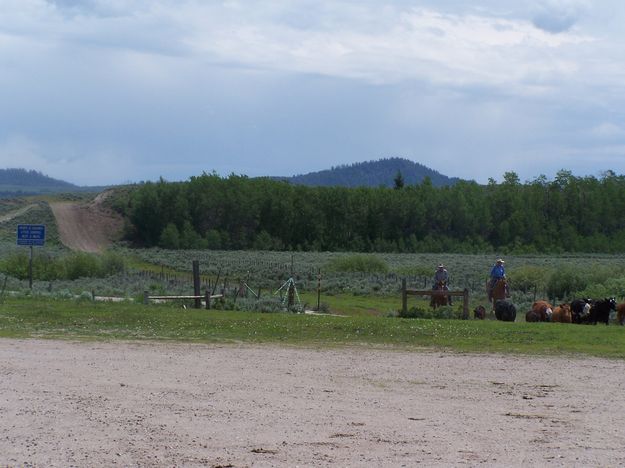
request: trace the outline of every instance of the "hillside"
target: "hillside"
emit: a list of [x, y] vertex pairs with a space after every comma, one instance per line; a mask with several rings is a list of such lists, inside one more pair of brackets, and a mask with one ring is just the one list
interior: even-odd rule
[[18, 168], [9, 168], [7, 169], [0, 169], [0, 196], [2, 198], [29, 195], [39, 195], [66, 192], [98, 192], [102, 190], [102, 187], [81, 187], [68, 182], [47, 176], [38, 171]]
[[316, 186], [371, 187], [386, 186], [391, 188], [394, 184], [394, 179], [399, 171], [403, 177], [405, 185], [413, 185], [422, 183], [425, 178], [429, 177], [434, 186], [447, 186], [456, 184], [460, 179], [448, 177], [419, 163], [402, 158], [389, 158], [373, 161], [337, 166], [330, 169], [291, 177], [282, 179], [298, 185]]

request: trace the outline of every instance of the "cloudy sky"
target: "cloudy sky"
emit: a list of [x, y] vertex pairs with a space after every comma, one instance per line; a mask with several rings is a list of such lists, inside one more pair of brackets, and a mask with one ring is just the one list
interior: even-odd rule
[[414, 160], [445, 174], [486, 182], [489, 177], [500, 180], [505, 171], [517, 171], [522, 181], [568, 169], [576, 175], [599, 175], [607, 169], [625, 173], [625, 3], [620, 0], [473, 0], [292, 0], [251, 1], [223, 0], [0, 0], [0, 167], [25, 167], [84, 186], [156, 179], [181, 180], [213, 170], [220, 174], [293, 175], [350, 163], [397, 156]]

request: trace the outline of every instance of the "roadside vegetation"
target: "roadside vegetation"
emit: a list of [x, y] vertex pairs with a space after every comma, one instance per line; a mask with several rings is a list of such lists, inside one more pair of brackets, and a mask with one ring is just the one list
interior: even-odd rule
[[[33, 279], [38, 281], [75, 280], [81, 278], [103, 278], [125, 272], [125, 260], [121, 255], [111, 252], [100, 255], [90, 254], [82, 252], [74, 252], [54, 255], [38, 252], [33, 256], [32, 269]], [[0, 261], [0, 271], [19, 280], [25, 280], [29, 278], [29, 255], [24, 249], [13, 252]]]

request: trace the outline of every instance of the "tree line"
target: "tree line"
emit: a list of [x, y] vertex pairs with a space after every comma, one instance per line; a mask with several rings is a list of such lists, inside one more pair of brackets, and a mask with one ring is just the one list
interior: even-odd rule
[[388, 188], [307, 187], [265, 178], [251, 178], [234, 174], [227, 177], [204, 173], [185, 182], [150, 182], [139, 185], [119, 198], [116, 205], [128, 218], [127, 238], [140, 245], [177, 249], [244, 249], [381, 252], [456, 252], [473, 253], [497, 251], [514, 253], [625, 252], [625, 178], [608, 171], [599, 177], [577, 177], [563, 169], [552, 181], [543, 176], [522, 184], [515, 172], [506, 172], [501, 183], [491, 180], [484, 186], [472, 181], [460, 181], [452, 186], [434, 187], [428, 178], [420, 184]]

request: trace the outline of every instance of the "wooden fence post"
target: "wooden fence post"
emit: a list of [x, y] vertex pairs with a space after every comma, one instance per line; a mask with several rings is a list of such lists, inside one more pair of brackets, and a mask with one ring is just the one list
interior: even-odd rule
[[317, 280], [318, 278], [317, 287], [317, 312], [321, 311], [320, 310], [320, 305], [321, 285], [321, 270], [319, 269], [318, 271], [318, 275]]
[[206, 288], [205, 295], [205, 304], [206, 310], [210, 310], [210, 303], [211, 299], [209, 290], [207, 289]]
[[462, 316], [463, 320], [467, 320], [469, 317], [469, 291], [466, 287], [463, 292], [464, 292], [463, 297], [463, 314]]
[[147, 305], [149, 302], [149, 291], [145, 290], [143, 296], [143, 303]]
[[195, 300], [195, 308], [197, 309], [201, 308], [201, 298], [199, 297], [201, 294], [200, 287], [199, 260], [193, 260], [192, 265], [193, 273], [193, 277], [194, 295], [197, 296]]
[[406, 279], [402, 277], [402, 315], [405, 316], [407, 315], [407, 298], [406, 283]]

